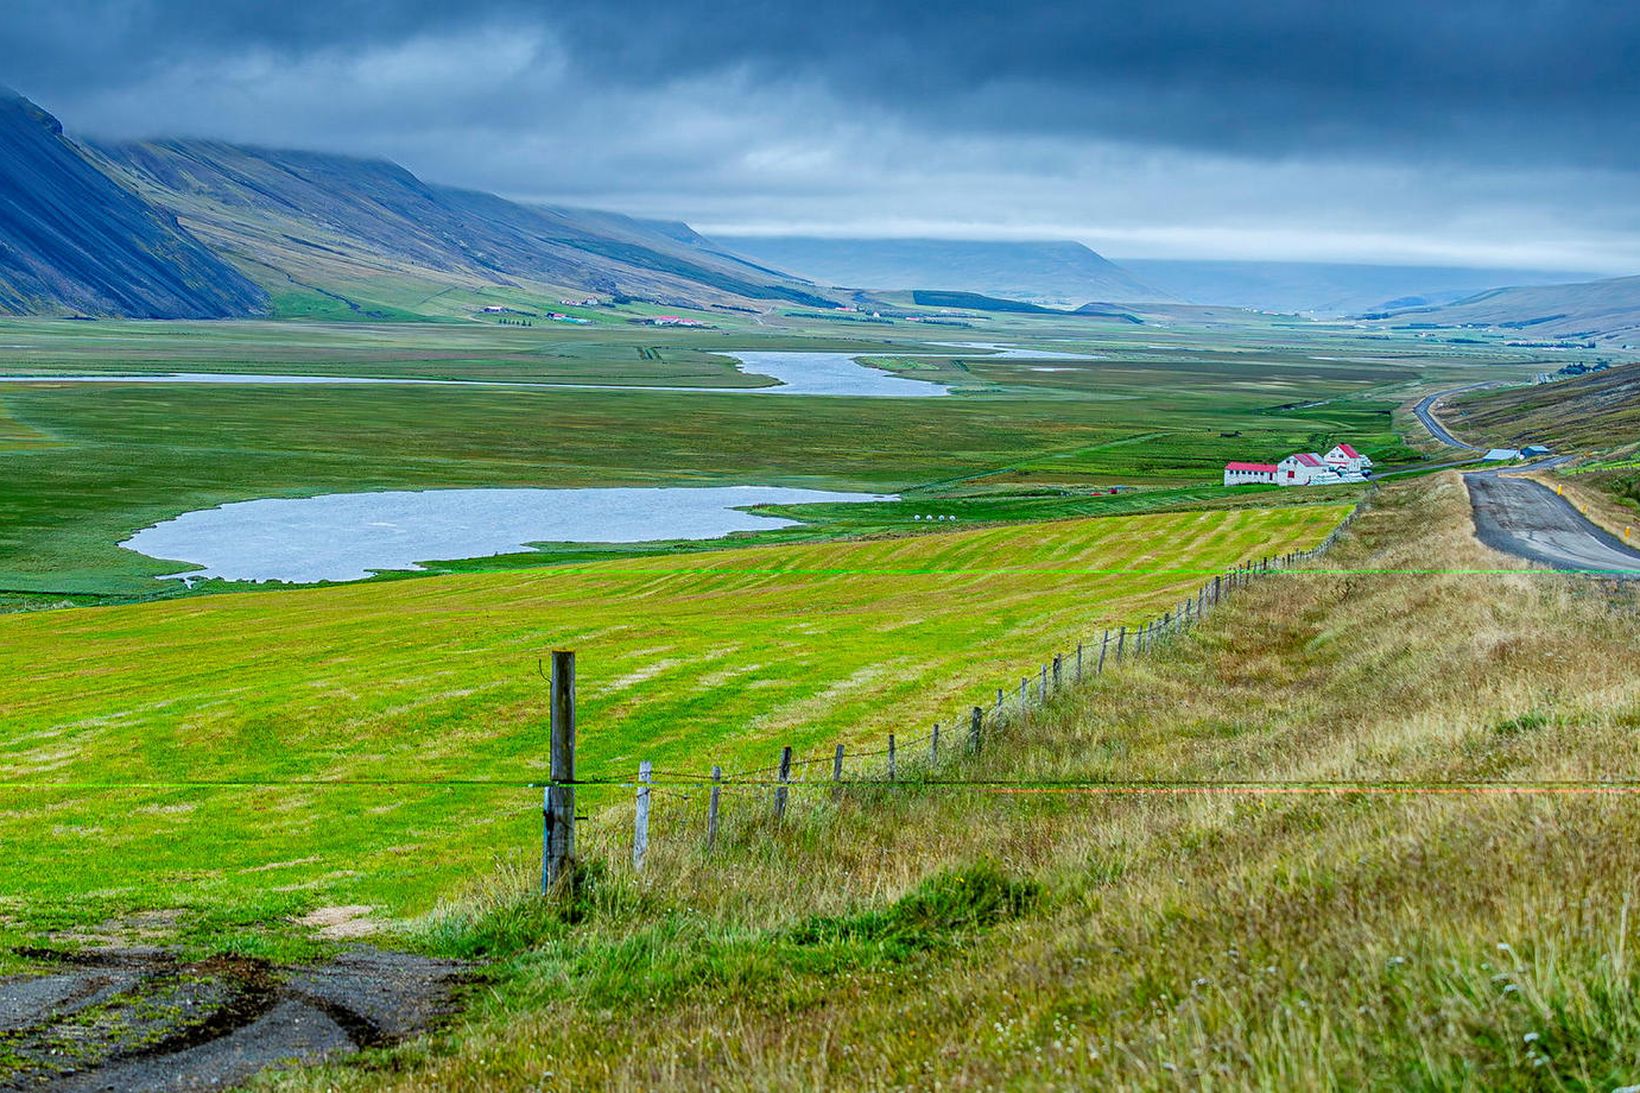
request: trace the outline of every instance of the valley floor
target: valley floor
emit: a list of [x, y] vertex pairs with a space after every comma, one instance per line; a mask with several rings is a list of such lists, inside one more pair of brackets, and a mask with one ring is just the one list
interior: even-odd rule
[[[534, 863], [520, 856], [418, 925], [422, 942], [498, 961], [495, 981], [447, 1033], [386, 1055], [280, 1078], [290, 1088], [892, 1088], [899, 1087], [1611, 1089], [1640, 1081], [1637, 770], [1640, 766], [1640, 593], [1630, 585], [1509, 567], [1474, 539], [1463, 483], [1452, 474], [1383, 489], [1338, 547], [1309, 569], [1259, 583], [1158, 656], [1128, 663], [1071, 695], [946, 781], [854, 788], [841, 797], [796, 792], [786, 825], [746, 818], [708, 858], [686, 817], [662, 822], [642, 878], [617, 864], [598, 867], [575, 903], [547, 905], [529, 894]], [[594, 836], [588, 856], [618, 864], [625, 830]]]

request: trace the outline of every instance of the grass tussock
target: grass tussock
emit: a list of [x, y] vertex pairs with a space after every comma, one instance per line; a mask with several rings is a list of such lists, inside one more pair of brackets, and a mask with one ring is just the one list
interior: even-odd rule
[[[631, 871], [623, 811], [612, 808], [587, 823], [586, 857], [601, 863], [567, 914], [534, 899], [532, 863], [520, 858], [426, 920], [447, 947], [465, 938], [503, 959], [495, 983], [448, 1034], [365, 1063], [284, 1076], [299, 1088], [898, 1087], [1608, 1089], [1640, 1081], [1639, 822], [1635, 797], [1546, 785], [1574, 780], [1617, 789], [1640, 769], [1640, 603], [1633, 588], [1542, 573], [1465, 573], [1499, 566], [1472, 538], [1462, 483], [1450, 477], [1386, 489], [1322, 567], [1261, 583], [1155, 657], [1125, 664], [969, 757], [893, 786], [796, 787], [785, 824], [773, 825], [764, 792], [729, 797], [718, 850], [703, 852], [701, 796], [661, 796], [646, 872]], [[1118, 778], [1265, 783], [1244, 792], [1055, 791], [1046, 783]], [[1269, 792], [1271, 783], [1385, 780], [1428, 792]], [[1025, 785], [952, 785], [973, 778]]]

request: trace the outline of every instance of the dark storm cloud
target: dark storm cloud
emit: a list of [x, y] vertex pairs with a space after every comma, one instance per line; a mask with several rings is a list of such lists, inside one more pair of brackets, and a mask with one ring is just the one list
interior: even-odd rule
[[0, 12], [0, 78], [61, 115], [71, 131], [109, 136], [197, 135], [388, 156], [432, 179], [538, 198], [681, 216], [726, 228], [1081, 238], [1119, 251], [1564, 264], [1616, 270], [1640, 266], [1640, 5], [1623, 3], [1442, 0], [1181, 0], [915, 4], [888, 0], [686, 3], [651, 0], [260, 0], [10, 0]]
[[569, 62], [591, 86], [648, 87], [734, 70], [762, 85], [808, 80], [857, 105], [904, 114], [941, 131], [1017, 131], [1091, 135], [1272, 156], [1335, 147], [1373, 156], [1459, 154], [1515, 159], [1551, 154], [1582, 163], [1640, 163], [1640, 4], [1435, 0], [1329, 3], [1305, 0], [914, 4], [873, 0], [693, 4], [632, 0], [525, 3], [518, 0], [333, 0], [321, 3], [224, 3], [205, 0], [13, 0], [0, 55], [7, 76], [24, 89], [76, 81], [112, 86], [203, 55], [256, 48], [294, 60], [314, 51], [380, 45], [487, 24], [542, 29], [565, 44]]

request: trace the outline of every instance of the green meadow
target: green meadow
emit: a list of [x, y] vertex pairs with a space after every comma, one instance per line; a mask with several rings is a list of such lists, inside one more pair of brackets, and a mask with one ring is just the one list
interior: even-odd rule
[[[938, 501], [966, 519], [1037, 519], [1159, 506], [1243, 503], [1216, 483], [1226, 458], [1272, 459], [1347, 437], [1385, 465], [1419, 458], [1401, 439], [1407, 394], [1431, 383], [1471, 379], [1479, 369], [1529, 370], [1518, 354], [1387, 341], [1348, 330], [1262, 319], [1137, 331], [1089, 322], [1005, 320], [979, 332], [887, 328], [844, 332], [816, 319], [713, 319], [737, 326], [694, 331], [614, 325], [568, 329], [467, 324], [127, 323], [20, 322], [0, 324], [0, 374], [226, 372], [615, 384], [635, 389], [0, 384], [0, 605], [27, 606], [164, 596], [180, 590], [152, 579], [185, 567], [123, 551], [116, 544], [141, 528], [188, 511], [241, 500], [363, 490], [517, 486], [765, 484], [902, 493], [906, 504], [813, 512], [808, 538], [914, 531], [910, 517]], [[644, 391], [655, 386], [753, 387], [767, 381], [737, 372], [725, 349], [847, 350], [895, 372], [952, 385], [952, 397], [911, 401]], [[1010, 359], [927, 340], [983, 338], [1095, 359]], [[585, 556], [585, 550], [561, 547], [489, 563], [506, 568]], [[1112, 486], [1140, 487], [1145, 497], [1093, 501]], [[463, 561], [433, 569], [474, 569]]]
[[[252, 946], [261, 926], [318, 905], [368, 904], [390, 919], [425, 911], [500, 854], [515, 856], [538, 839], [539, 793], [526, 787], [546, 776], [546, 687], [537, 660], [553, 647], [579, 652], [580, 778], [630, 781], [639, 760], [684, 773], [766, 766], [785, 743], [812, 757], [839, 741], [875, 749], [894, 730], [906, 736], [957, 716], [1101, 629], [1150, 619], [1235, 562], [1314, 546], [1348, 509], [1323, 504], [1019, 524], [906, 538], [752, 548], [676, 558], [633, 558], [571, 566], [0, 616], [0, 888], [7, 933], [92, 923], [144, 908], [185, 908], [195, 936]], [[601, 808], [630, 792], [596, 787], [583, 791], [596, 829]]]

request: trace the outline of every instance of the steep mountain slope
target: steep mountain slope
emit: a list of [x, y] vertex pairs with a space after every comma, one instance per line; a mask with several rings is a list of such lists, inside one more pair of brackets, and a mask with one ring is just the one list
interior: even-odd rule
[[1560, 271], [1307, 262], [1151, 259], [1122, 258], [1121, 265], [1136, 276], [1180, 298], [1198, 303], [1327, 316], [1447, 304], [1503, 285], [1556, 284], [1589, 279], [1589, 275]]
[[1152, 301], [1172, 299], [1168, 294], [1141, 283], [1126, 270], [1079, 243], [1067, 241], [1010, 242], [930, 239], [844, 239], [789, 236], [743, 236], [718, 234], [714, 238], [726, 248], [760, 263], [795, 272], [822, 284], [884, 290], [960, 290], [1060, 307], [1074, 307], [1090, 301]]
[[141, 317], [214, 318], [255, 314], [267, 308], [266, 294], [177, 225], [173, 219], [100, 171], [63, 133], [58, 120], [31, 102], [0, 86], [0, 314], [71, 313]]
[[1497, 444], [1547, 443], [1558, 450], [1603, 449], [1640, 440], [1640, 364], [1630, 364], [1550, 383], [1479, 391], [1446, 400], [1441, 413], [1453, 431]]
[[1523, 339], [1592, 341], [1640, 346], [1640, 275], [1561, 285], [1504, 288], [1486, 292], [1447, 306], [1399, 313], [1389, 321], [1396, 324], [1412, 322], [1444, 327], [1486, 327], [1519, 332]]
[[567, 291], [629, 297], [685, 306], [744, 306], [750, 301], [832, 302], [796, 280], [716, 252], [685, 225], [641, 220], [604, 212], [526, 205], [488, 194], [428, 184], [397, 164], [322, 153], [255, 148], [211, 141], [166, 140], [95, 145], [106, 165], [283, 300], [291, 294], [314, 293], [359, 307], [377, 303], [414, 310], [418, 302], [451, 289], [483, 290], [505, 285], [547, 295]]

